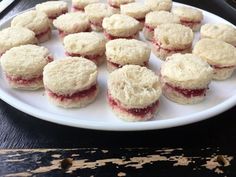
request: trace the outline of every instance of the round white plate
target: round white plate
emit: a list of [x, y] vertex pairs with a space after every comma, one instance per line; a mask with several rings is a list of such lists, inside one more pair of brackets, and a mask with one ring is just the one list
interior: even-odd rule
[[[229, 79], [225, 81], [213, 81], [210, 85], [210, 89], [207, 94], [205, 101], [194, 105], [180, 105], [167, 100], [163, 95], [160, 99], [160, 110], [152, 120], [144, 122], [124, 122], [117, 118], [111, 111], [106, 100], [106, 82], [108, 73], [105, 64], [99, 68], [98, 82], [100, 86], [100, 92], [95, 102], [85, 108], [79, 109], [65, 109], [54, 106], [48, 102], [43, 90], [37, 91], [22, 91], [11, 89], [7, 84], [2, 73], [0, 75], [0, 98], [7, 103], [16, 108], [35, 117], [48, 121], [64, 125], [76, 127], [103, 130], [109, 130], [124, 131], [160, 129], [174, 127], [188, 124], [200, 121], [214, 116], [233, 107], [236, 103], [236, 73]], [[46, 46], [54, 56], [55, 60], [64, 56], [64, 50], [56, 31], [53, 31], [53, 35], [51, 40], [40, 45]], [[230, 23], [225, 20], [215, 15], [205, 11], [203, 11], [204, 17], [203, 23], [207, 23], [211, 22], [218, 23]], [[150, 60], [151, 69], [157, 72], [162, 62], [152, 54]], [[9, 19], [1, 24], [1, 29], [9, 26], [12, 18]], [[199, 39], [199, 34], [196, 33], [195, 41]], [[183, 5], [178, 3], [174, 3], [174, 6]]]

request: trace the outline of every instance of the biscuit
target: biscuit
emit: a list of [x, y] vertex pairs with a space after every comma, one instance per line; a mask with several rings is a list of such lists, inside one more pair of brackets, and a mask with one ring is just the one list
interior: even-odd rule
[[203, 60], [197, 56], [192, 54], [175, 54], [167, 58], [166, 62], [161, 66], [161, 81], [163, 89], [163, 94], [169, 99], [177, 103], [184, 104], [193, 104], [201, 102], [205, 98], [208, 87], [212, 79], [213, 75], [213, 70], [208, 63]]
[[96, 65], [92, 62], [84, 58], [80, 57], [66, 57], [66, 58], [52, 62], [45, 67], [43, 73], [43, 80], [45, 87], [47, 96], [50, 101], [57, 106], [67, 108], [76, 108], [84, 107], [93, 102], [98, 94], [97, 73], [97, 69]]
[[72, 12], [70, 13], [64, 14], [58, 17], [53, 21], [53, 25], [58, 29], [60, 37], [63, 39], [66, 35], [75, 33], [88, 31], [90, 30], [90, 26], [88, 17], [84, 14], [86, 13], [78, 12]]
[[145, 4], [153, 11], [170, 11], [172, 7], [172, 2], [173, 4], [172, 0], [145, 0]]
[[77, 11], [84, 11], [84, 8], [88, 5], [93, 3], [97, 3], [100, 1], [98, 0], [72, 0], [72, 11], [76, 12]]
[[65, 37], [63, 42], [65, 50], [66, 50], [68, 56], [81, 56], [86, 58], [94, 62], [99, 65], [100, 64], [104, 61], [105, 57], [105, 39], [102, 34], [101, 34], [94, 32], [83, 32], [81, 33], [71, 34]]
[[119, 11], [121, 5], [127, 4], [130, 3], [135, 2], [135, 0], [107, 0], [108, 4], [115, 9], [117, 9]]
[[140, 30], [142, 30], [144, 26], [145, 17], [148, 12], [150, 12], [150, 11], [149, 7], [141, 3], [135, 2], [134, 3], [124, 4], [126, 5], [121, 5], [120, 8], [121, 14], [124, 14], [130, 16], [134, 18], [140, 22]]
[[136, 65], [127, 65], [114, 71], [108, 76], [108, 99], [109, 105], [114, 113], [119, 117], [124, 120], [129, 121], [142, 121], [150, 119], [154, 116], [156, 112], [159, 105], [159, 98], [161, 94], [161, 85], [158, 76], [153, 72], [145, 67], [143, 67]]
[[35, 7], [35, 8], [37, 11], [41, 11], [45, 13], [46, 13], [46, 14], [51, 21], [52, 21], [58, 17], [59, 16], [68, 12], [68, 6], [66, 2], [62, 1], [47, 1], [40, 4], [37, 4]]
[[36, 90], [43, 87], [42, 75], [44, 66], [45, 66], [50, 62], [53, 60], [53, 59], [49, 52], [47, 48], [40, 46], [38, 46], [29, 44], [27, 45], [23, 45], [16, 47], [14, 47], [7, 51], [6, 53], [2, 55], [1, 62], [2, 68], [10, 87], [18, 89], [29, 90]]
[[[87, 5], [84, 10], [85, 10], [85, 14], [88, 16], [92, 30], [96, 31], [98, 32], [103, 31], [102, 24], [103, 19], [112, 15], [115, 13], [113, 9], [108, 5], [104, 3], [92, 3], [94, 4]], [[94, 13], [95, 12], [97, 13]]]
[[29, 44], [33, 44], [37, 43], [37, 38], [36, 40], [35, 34], [34, 32], [26, 28], [20, 27], [9, 27], [0, 31], [0, 56], [5, 53], [5, 52], [13, 47], [15, 47], [20, 45]]
[[169, 12], [165, 11], [153, 11], [155, 12], [151, 12], [146, 15], [144, 28], [143, 31], [144, 35], [147, 40], [152, 41], [154, 34], [154, 29], [158, 27], [159, 25], [169, 23], [173, 23], [180, 24], [180, 20], [179, 17]]
[[201, 35], [201, 38], [208, 38], [221, 40], [230, 44], [236, 47], [236, 30], [233, 26], [226, 24], [206, 24], [202, 26], [200, 31]]
[[125, 65], [130, 64], [143, 66], [147, 66], [148, 64], [149, 59], [151, 51], [151, 50], [147, 44], [141, 41], [140, 41], [133, 39], [117, 39], [115, 40], [109, 41], [106, 45], [106, 49], [107, 65], [108, 71], [112, 71], [115, 69], [123, 67]]
[[172, 13], [180, 17], [181, 24], [191, 28], [194, 32], [199, 31], [199, 30], [201, 26], [201, 22], [203, 19], [203, 15], [202, 11], [190, 7], [180, 6], [181, 7], [176, 7], [172, 9]]
[[160, 58], [160, 59], [165, 60], [167, 56], [169, 56], [175, 53], [187, 53], [191, 51], [192, 44], [194, 37], [194, 35], [191, 29], [180, 24], [163, 24], [154, 30], [154, 38], [152, 42], [153, 50], [154, 54]]
[[51, 35], [51, 29], [49, 20], [47, 16], [44, 12], [34, 10], [30, 10], [14, 17], [12, 21], [11, 22], [11, 26], [14, 27], [24, 27], [29, 29], [33, 31], [34, 32], [36, 37], [40, 43], [49, 40]]
[[139, 31], [140, 27], [139, 25], [139, 21], [129, 16], [121, 14], [115, 14], [111, 16], [104, 18], [102, 25], [104, 29], [104, 33], [107, 39], [110, 40], [116, 39], [119, 38], [126, 38], [128, 39], [137, 38]]
[[208, 62], [212, 67], [214, 71], [213, 79], [218, 80], [224, 80], [230, 77], [234, 71], [236, 67], [236, 48], [233, 46], [225, 42], [218, 40], [214, 39], [210, 39], [204, 38], [206, 39], [202, 39], [196, 43], [195, 47], [194, 45], [193, 53], [197, 55]]

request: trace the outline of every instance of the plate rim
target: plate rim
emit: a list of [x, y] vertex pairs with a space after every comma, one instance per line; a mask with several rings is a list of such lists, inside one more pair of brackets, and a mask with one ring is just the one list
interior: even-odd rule
[[[39, 119], [58, 124], [78, 128], [98, 130], [113, 131], [135, 131], [154, 130], [170, 128], [186, 125], [202, 121], [208, 119], [212, 118], [215, 116], [228, 110], [236, 105], [236, 94], [222, 102], [212, 107], [202, 111], [185, 116], [180, 116], [176, 118], [172, 118], [164, 120], [151, 121], [141, 122], [126, 122], [122, 125], [103, 122], [96, 122], [96, 124], [91, 124], [91, 121], [81, 120], [77, 122], [70, 121], [66, 117], [48, 112], [43, 111], [38, 108], [36, 108], [31, 105], [25, 103], [12, 96], [8, 95], [5, 91], [0, 88], [0, 99], [1, 99], [8, 104], [13, 107], [20, 111]], [[202, 12], [210, 14], [212, 16], [214, 16], [235, 27], [233, 24], [219, 16], [207, 11], [193, 6], [180, 3], [176, 2], [173, 2], [173, 5], [181, 5], [195, 8], [201, 10]], [[11, 19], [17, 15], [33, 9], [35, 8], [30, 8], [20, 12], [4, 20], [0, 23], [0, 27], [6, 23], [8, 23]]]

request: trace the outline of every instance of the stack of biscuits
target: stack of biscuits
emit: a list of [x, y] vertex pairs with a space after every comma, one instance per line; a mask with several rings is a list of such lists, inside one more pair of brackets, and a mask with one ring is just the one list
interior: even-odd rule
[[[11, 26], [0, 31], [0, 57], [1, 69], [10, 88], [22, 90], [32, 90], [44, 89], [47, 97], [51, 103], [64, 109], [85, 107], [95, 102], [100, 89], [106, 89], [99, 86], [98, 76], [102, 63], [106, 63], [108, 72], [107, 87], [107, 97], [99, 99], [107, 99], [107, 103], [116, 116], [126, 121], [145, 121], [155, 117], [163, 98], [179, 104], [199, 104], [206, 99], [212, 80], [222, 81], [231, 78], [236, 67], [236, 30], [234, 26], [227, 24], [204, 24], [204, 15], [201, 10], [187, 6], [173, 5], [172, 0], [146, 0], [142, 3], [131, 0], [107, 0], [107, 3], [103, 3], [98, 0], [72, 0], [72, 10], [65, 1], [50, 1], [35, 5], [35, 10], [30, 10], [14, 17], [11, 22]], [[52, 38], [60, 41], [64, 48], [65, 56], [55, 59], [45, 45]], [[150, 56], [152, 51], [161, 64], [158, 70], [151, 70]], [[194, 44], [195, 32], [200, 32], [201, 39]], [[146, 39], [141, 41], [140, 35]]]

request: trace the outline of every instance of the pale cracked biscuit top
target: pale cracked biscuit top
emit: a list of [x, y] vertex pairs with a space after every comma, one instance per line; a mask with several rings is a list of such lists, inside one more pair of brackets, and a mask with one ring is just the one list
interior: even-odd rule
[[39, 4], [36, 5], [35, 8], [37, 11], [41, 11], [46, 13], [49, 17], [54, 15], [60, 12], [64, 12], [68, 10], [68, 7], [66, 2], [62, 1], [49, 1]]
[[12, 77], [21, 77], [25, 78], [25, 79], [34, 77], [41, 76], [43, 71], [44, 66], [48, 63], [49, 50], [45, 47], [28, 44], [29, 45], [23, 45], [16, 47], [14, 47], [6, 52], [1, 58], [1, 64], [3, 69], [6, 74]]
[[107, 60], [109, 60], [112, 62], [123, 65], [128, 64], [135, 64], [142, 65], [149, 60], [151, 50], [147, 44], [141, 41], [140, 41], [133, 39], [117, 39], [115, 40], [109, 41], [106, 45], [106, 52]]
[[25, 27], [33, 31], [37, 34], [43, 32], [49, 28], [50, 27], [49, 20], [47, 16], [44, 12], [33, 10], [29, 10], [31, 11], [28, 11], [16, 16], [11, 22], [11, 26]]
[[46, 88], [50, 90], [54, 93], [61, 95], [71, 95], [77, 92], [82, 91], [88, 89], [95, 84], [96, 84], [97, 74], [97, 66], [91, 61], [81, 57], [67, 57], [65, 58], [60, 60], [56, 60], [50, 63], [44, 68], [43, 77], [43, 81]]
[[99, 20], [103, 19], [104, 17], [108, 17], [114, 14], [114, 12], [113, 8], [108, 5], [109, 4], [101, 3], [92, 3], [94, 4], [90, 4], [85, 7], [85, 13], [90, 19]]
[[58, 17], [53, 21], [53, 25], [58, 29], [59, 29], [64, 32], [69, 33], [73, 33], [75, 31], [83, 31], [87, 29], [89, 25], [89, 21], [87, 15], [86, 17], [85, 13], [79, 12], [71, 12], [69, 13], [63, 14]]
[[183, 88], [190, 88], [194, 89], [199, 88], [205, 88], [212, 79], [213, 74], [213, 70], [208, 63], [200, 58], [196, 55], [190, 54], [175, 54], [169, 57], [168, 57], [161, 67], [161, 75], [165, 82], [167, 82], [171, 84], [175, 84], [172, 86], [179, 86]]
[[181, 6], [177, 7], [176, 7], [172, 9], [172, 13], [173, 13], [181, 18], [181, 20], [183, 20], [197, 22], [201, 21], [203, 19], [203, 15], [202, 11], [189, 7]]
[[83, 7], [83, 8], [90, 4], [94, 3], [98, 3], [100, 1], [98, 0], [72, 0], [72, 4], [79, 7]]
[[20, 27], [9, 27], [0, 31], [0, 54], [4, 53], [7, 50], [13, 47], [26, 44], [33, 44], [37, 42], [37, 40], [35, 37], [35, 33], [32, 31], [26, 28]]
[[229, 66], [235, 66], [236, 64], [236, 48], [233, 46], [225, 42], [218, 40], [214, 39], [210, 39], [204, 38], [206, 39], [202, 39], [198, 42], [197, 42], [195, 46], [194, 45], [193, 53], [199, 56], [203, 59], [205, 60], [212, 65]]
[[126, 5], [121, 5], [120, 10], [121, 8], [121, 14], [129, 15], [130, 16], [137, 19], [141, 19], [145, 17], [146, 14], [150, 11], [149, 7], [141, 3], [135, 2], [134, 3], [124, 4]]
[[236, 29], [232, 25], [224, 24], [206, 24], [201, 27], [201, 31], [200, 31], [202, 39], [203, 38], [207, 38], [218, 39], [224, 41], [233, 45], [236, 46]]
[[163, 47], [173, 49], [171, 48], [181, 49], [185, 49], [185, 48], [190, 46], [192, 43], [194, 36], [194, 34], [192, 30], [188, 27], [186, 27], [180, 24], [163, 24], [154, 30], [154, 37], [156, 41], [160, 42]]
[[147, 24], [150, 26], [155, 28], [156, 27], [159, 25], [169, 23], [174, 23], [179, 24], [180, 22], [180, 21], [179, 17], [169, 12], [165, 11], [153, 11], [155, 12], [151, 12], [146, 15], [145, 22]]
[[162, 11], [160, 10], [170, 11], [172, 7], [172, 0], [145, 0], [145, 4], [153, 11]]
[[70, 53], [80, 54], [87, 55], [99, 54], [105, 52], [105, 39], [103, 35], [99, 33], [93, 32], [83, 32], [79, 33], [71, 34], [65, 37], [63, 43], [66, 51]]
[[139, 27], [139, 22], [135, 19], [129, 16], [121, 14], [115, 14], [110, 17], [108, 17], [104, 18], [102, 25], [105, 30], [110, 34], [116, 36], [129, 37], [129, 36], [133, 35], [139, 31], [140, 25]]
[[129, 108], [145, 108], [158, 100], [161, 94], [161, 86], [159, 81], [159, 77], [152, 71], [146, 68], [147, 67], [143, 67], [136, 65], [126, 65], [121, 68], [114, 71], [108, 76], [108, 91], [114, 99], [118, 100], [124, 107]]

